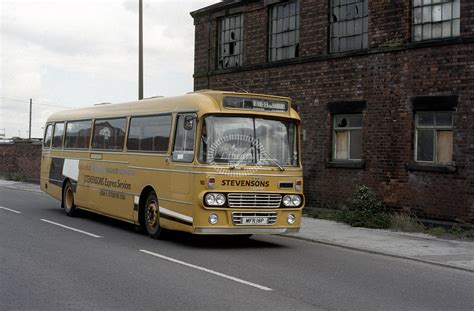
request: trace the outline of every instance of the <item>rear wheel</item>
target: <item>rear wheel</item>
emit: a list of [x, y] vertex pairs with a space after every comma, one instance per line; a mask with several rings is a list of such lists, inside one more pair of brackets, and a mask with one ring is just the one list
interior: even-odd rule
[[157, 197], [155, 192], [151, 191], [148, 195], [144, 207], [143, 219], [146, 231], [151, 238], [157, 239], [161, 237], [163, 233], [163, 229], [160, 227], [159, 214], [159, 206]]
[[74, 193], [71, 182], [67, 181], [63, 189], [63, 206], [67, 215], [72, 217], [76, 214], [77, 210], [74, 201]]

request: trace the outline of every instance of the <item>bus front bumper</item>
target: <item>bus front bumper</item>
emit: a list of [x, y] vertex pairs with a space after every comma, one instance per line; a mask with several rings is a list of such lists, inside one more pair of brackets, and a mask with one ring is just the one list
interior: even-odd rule
[[194, 233], [197, 234], [281, 234], [294, 233], [299, 232], [300, 228], [194, 228]]

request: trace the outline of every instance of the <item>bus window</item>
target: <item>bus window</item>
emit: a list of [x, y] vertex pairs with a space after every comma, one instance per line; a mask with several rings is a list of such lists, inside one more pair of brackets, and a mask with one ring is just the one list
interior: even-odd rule
[[96, 120], [94, 126], [94, 133], [92, 141], [92, 148], [95, 149], [122, 150], [124, 145], [125, 134], [125, 130], [127, 121], [126, 118], [116, 118], [112, 119], [106, 119]]
[[64, 131], [64, 123], [62, 122], [60, 123], [56, 123], [54, 129], [54, 133], [52, 143], [52, 147], [55, 148], [61, 148], [62, 144], [62, 140]]
[[47, 124], [47, 126], [45, 132], [43, 146], [45, 148], [50, 148], [52, 136], [52, 124]]
[[65, 148], [70, 148], [85, 149], [89, 148], [90, 137], [91, 133], [91, 119], [86, 121], [80, 121], [68, 122], [66, 127], [65, 142]]
[[127, 149], [129, 150], [157, 152], [167, 152], [169, 143], [172, 118], [171, 114], [166, 115], [153, 116], [139, 117], [135, 117], [131, 118], [127, 145]]
[[194, 157], [194, 151], [196, 128], [196, 115], [192, 114], [185, 115], [178, 115], [175, 138], [174, 146], [174, 150], [172, 155], [173, 161], [182, 162], [192, 162]]

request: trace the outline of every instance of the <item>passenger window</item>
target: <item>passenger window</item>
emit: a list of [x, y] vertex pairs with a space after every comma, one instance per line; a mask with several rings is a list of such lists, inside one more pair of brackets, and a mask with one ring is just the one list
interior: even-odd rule
[[126, 118], [117, 118], [113, 119], [108, 119], [96, 120], [94, 126], [94, 133], [92, 141], [92, 149], [111, 150], [122, 150], [124, 145], [125, 131], [127, 120]]
[[169, 143], [172, 118], [171, 114], [167, 115], [138, 117], [131, 118], [127, 146], [127, 150], [158, 152], [167, 152]]
[[197, 118], [195, 114], [188, 114], [184, 115], [179, 115], [177, 121], [176, 131], [175, 138], [173, 154], [172, 155], [173, 161], [182, 162], [192, 162], [194, 157], [194, 151], [196, 128], [196, 122]]
[[49, 148], [51, 147], [52, 131], [52, 124], [47, 124], [44, 137], [43, 146], [45, 148]]
[[90, 140], [91, 130], [91, 119], [86, 121], [80, 121], [68, 122], [67, 124], [65, 138], [65, 148], [88, 149]]
[[62, 144], [62, 140], [64, 131], [64, 123], [62, 122], [60, 123], [56, 123], [54, 127], [54, 133], [52, 143], [52, 147], [55, 148], [61, 148]]

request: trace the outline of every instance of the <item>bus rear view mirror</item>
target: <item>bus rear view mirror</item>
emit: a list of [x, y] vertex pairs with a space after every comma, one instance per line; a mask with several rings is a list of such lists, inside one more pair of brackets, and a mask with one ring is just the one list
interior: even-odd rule
[[194, 116], [186, 116], [184, 120], [184, 129], [187, 130], [192, 130], [194, 126], [194, 122], [195, 118]]

